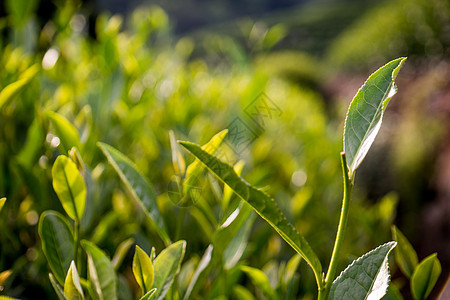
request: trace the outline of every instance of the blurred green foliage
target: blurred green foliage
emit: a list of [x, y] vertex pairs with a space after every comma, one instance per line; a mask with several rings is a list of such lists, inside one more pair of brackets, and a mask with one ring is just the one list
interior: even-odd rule
[[[24, 299], [42, 298], [56, 299], [47, 275], [49, 270], [38, 235], [39, 216], [47, 209], [64, 212], [51, 185], [51, 168], [57, 156], [68, 152], [75, 144], [80, 152], [68, 154], [80, 169], [86, 183], [87, 199], [80, 236], [93, 242], [112, 256], [130, 237], [148, 253], [152, 246], [160, 252], [164, 244], [128, 195], [125, 188], [95, 143], [101, 141], [114, 146], [133, 161], [154, 187], [161, 212], [173, 240], [187, 240], [186, 253], [174, 290], [185, 292], [214, 234], [237, 206], [236, 198], [230, 194], [230, 205], [225, 210], [220, 196], [228, 192], [213, 177], [202, 177], [202, 201], [186, 208], [174, 205], [168, 194], [174, 174], [169, 136], [171, 129], [176, 139], [185, 139], [204, 144], [217, 132], [227, 127], [238, 117], [258, 135], [239, 156], [232, 151], [226, 152], [231, 162], [242, 160], [246, 163], [242, 172], [251, 183], [263, 187], [274, 197], [284, 214], [309, 241], [322, 261], [328, 261], [340, 207], [341, 181], [339, 158], [343, 118], [335, 119], [328, 112], [319, 79], [327, 74], [329, 66], [308, 54], [291, 51], [268, 53], [286, 34], [287, 28], [281, 24], [268, 27], [251, 23], [247, 42], [253, 52], [249, 55], [245, 47], [230, 36], [219, 34], [207, 34], [201, 42], [188, 37], [174, 38], [170, 33], [170, 21], [160, 7], [140, 8], [124, 21], [123, 16], [102, 14], [95, 21], [95, 29], [79, 10], [80, 1], [55, 1], [56, 10], [52, 19], [40, 27], [35, 16], [38, 1], [9, 0], [5, 3], [8, 16], [0, 20], [0, 196], [8, 199], [0, 213], [0, 293]], [[367, 18], [335, 42], [329, 53], [334, 64], [373, 66], [405, 49], [416, 55], [443, 55], [448, 44], [445, 36], [435, 36], [449, 15], [446, 1], [415, 2], [396, 1], [389, 4], [393, 8], [371, 11]], [[241, 259], [222, 272], [212, 270], [203, 276], [203, 286], [189, 291], [206, 299], [222, 295], [235, 298], [266, 293], [267, 280], [250, 266], [262, 270], [270, 283], [279, 293], [311, 299], [315, 293], [314, 278], [304, 262], [300, 261], [265, 222], [257, 218], [248, 227]], [[342, 251], [357, 256], [389, 239], [389, 229], [395, 218], [398, 199], [395, 193], [387, 194], [374, 204], [365, 200], [365, 191], [355, 191], [346, 239]], [[119, 298], [133, 300], [141, 291], [132, 276], [132, 254], [127, 252], [117, 270], [119, 274]], [[261, 130], [245, 112], [263, 94], [280, 109], [281, 114], [265, 119], [267, 125]], [[410, 15], [417, 13], [426, 21], [417, 25]], [[347, 258], [342, 258], [339, 270], [348, 264]], [[87, 270], [82, 268], [77, 271], [85, 277]], [[398, 44], [385, 48], [386, 41]]]

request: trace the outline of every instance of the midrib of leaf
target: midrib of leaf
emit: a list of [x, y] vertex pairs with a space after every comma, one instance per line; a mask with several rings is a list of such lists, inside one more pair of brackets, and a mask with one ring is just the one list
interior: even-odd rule
[[139, 274], [141, 278], [143, 293], [145, 295], [147, 291], [146, 288], [145, 280], [144, 279], [142, 266], [141, 261], [138, 255], [139, 265], [139, 270], [140, 274]]

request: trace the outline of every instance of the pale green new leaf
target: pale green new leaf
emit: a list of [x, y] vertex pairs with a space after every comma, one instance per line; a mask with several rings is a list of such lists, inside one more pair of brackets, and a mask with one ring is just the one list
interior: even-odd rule
[[84, 294], [81, 286], [80, 281], [79, 275], [74, 261], [72, 261], [64, 283], [64, 293], [66, 297], [70, 300], [75, 300], [84, 299]]
[[46, 114], [49, 119], [53, 125], [56, 134], [60, 139], [60, 141], [65, 151], [68, 152], [72, 147], [76, 147], [77, 149], [81, 150], [81, 143], [79, 135], [77, 130], [67, 119], [55, 112], [49, 111]]
[[117, 280], [115, 272], [112, 264], [107, 256], [99, 248], [89, 241], [84, 240], [80, 242], [86, 251], [88, 258], [88, 269], [89, 279], [93, 285], [93, 289], [98, 299], [103, 300], [113, 300], [117, 299]]
[[305, 238], [301, 236], [298, 232], [287, 220], [282, 213], [273, 199], [262, 191], [255, 188], [240, 178], [234, 171], [232, 167], [202, 150], [198, 145], [188, 142], [183, 142], [178, 142], [182, 145], [201, 161], [212, 172], [222, 181], [226, 184], [241, 198], [253, 207], [253, 209], [275, 229], [280, 235], [296, 252], [300, 254], [311, 267], [315, 274], [317, 283], [321, 280], [322, 267], [317, 256], [309, 245]]
[[55, 162], [52, 169], [53, 185], [54, 189], [57, 194], [64, 209], [71, 219], [80, 221], [84, 213], [86, 201], [86, 186], [83, 178], [77, 168], [76, 164], [67, 157], [62, 155], [59, 155]]
[[149, 300], [153, 299], [154, 295], [155, 296], [157, 289], [155, 288], [153, 288], [140, 298], [139, 300]]
[[395, 225], [391, 227], [392, 231], [393, 239], [397, 242], [397, 246], [394, 252], [395, 258], [398, 265], [404, 274], [409, 278], [411, 277], [415, 269], [418, 264], [418, 258], [416, 252], [410, 243], [407, 239]]
[[156, 258], [153, 263], [154, 269], [154, 277], [153, 288], [157, 288], [154, 298], [158, 300], [162, 300], [170, 288], [174, 280], [180, 269], [180, 266], [184, 256], [186, 245], [185, 241], [181, 240], [174, 243], [169, 246], [163, 250], [161, 252]]
[[171, 129], [169, 132], [170, 143], [172, 154], [172, 161], [175, 172], [175, 174], [181, 177], [183, 177], [186, 169], [186, 167], [184, 159], [180, 151], [178, 144], [176, 143], [176, 139], [173, 131]]
[[[192, 187], [195, 186], [197, 180], [198, 180], [204, 169], [204, 166], [200, 162], [200, 161], [196, 159], [187, 167], [185, 176], [185, 180], [183, 184], [183, 194], [187, 195]], [[200, 147], [204, 151], [210, 154], [214, 154], [222, 143], [228, 132], [227, 128], [213, 136], [208, 143], [207, 143]]]
[[4, 198], [1, 198], [0, 201], [0, 212], [1, 212], [4, 205], [6, 201], [6, 200], [5, 196]]
[[392, 96], [396, 93], [397, 89], [394, 81], [402, 65], [406, 58], [399, 58], [386, 64], [371, 75], [357, 93], [350, 104], [345, 122], [344, 135], [344, 150], [346, 156], [350, 179], [352, 179], [356, 170], [366, 155], [374, 140], [380, 128], [384, 112]]
[[441, 272], [441, 266], [436, 253], [434, 253], [423, 260], [416, 268], [411, 278], [411, 289], [414, 300], [421, 300], [427, 298], [436, 283]]
[[75, 244], [71, 228], [65, 218], [60, 213], [53, 211], [44, 211], [41, 215], [38, 227], [39, 234], [42, 242], [42, 248], [50, 267], [59, 283], [63, 285], [66, 275], [66, 274], [69, 269], [75, 253]]
[[49, 278], [52, 286], [56, 293], [59, 300], [68, 300], [68, 299], [65, 295], [63, 290], [56, 280], [53, 274], [49, 273]]
[[1, 90], [0, 95], [0, 109], [23, 90], [37, 74], [39, 70], [39, 64], [33, 65], [20, 75], [18, 80], [8, 85]]
[[138, 246], [136, 246], [136, 250], [133, 259], [132, 270], [135, 278], [137, 282], [145, 294], [150, 291], [153, 284], [154, 276], [154, 270], [153, 265], [149, 256]]
[[354, 299], [358, 299], [377, 300], [382, 298], [385, 294], [389, 285], [390, 279], [388, 260], [388, 256], [391, 250], [396, 246], [396, 242], [389, 242], [365, 254], [350, 264], [333, 283], [330, 291], [329, 300]]
[[250, 278], [254, 285], [258, 287], [269, 299], [276, 299], [276, 294], [273, 288], [271, 287], [270, 282], [268, 278], [264, 272], [258, 269], [247, 266], [241, 266], [240, 269], [247, 274]]
[[170, 244], [170, 240], [166, 228], [164, 221], [156, 202], [156, 196], [152, 188], [146, 179], [138, 170], [134, 163], [131, 161], [123, 154], [114, 148], [106, 144], [99, 142], [97, 144], [103, 152], [112, 166], [116, 171], [129, 192], [144, 211], [151, 222], [155, 227], [157, 232], [166, 245]]
[[128, 251], [134, 243], [134, 239], [132, 238], [128, 238], [128, 239], [120, 243], [116, 250], [112, 260], [112, 264], [113, 264], [115, 270], [118, 270], [124, 258]]

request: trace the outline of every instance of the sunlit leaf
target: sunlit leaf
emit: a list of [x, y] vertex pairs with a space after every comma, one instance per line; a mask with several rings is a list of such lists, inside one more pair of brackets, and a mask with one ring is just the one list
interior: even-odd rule
[[350, 104], [345, 122], [344, 135], [344, 151], [346, 155], [350, 179], [352, 179], [356, 170], [366, 155], [374, 140], [380, 128], [384, 112], [392, 96], [396, 93], [397, 89], [394, 81], [402, 65], [406, 58], [399, 58], [386, 64], [371, 75], [357, 93]]
[[66, 297], [62, 288], [55, 279], [55, 277], [50, 272], [49, 277], [50, 281], [53, 288], [54, 289], [57, 296], [59, 300], [68, 300], [68, 298]]
[[160, 253], [156, 258], [153, 263], [154, 269], [154, 277], [153, 288], [157, 288], [154, 298], [158, 300], [163, 299], [168, 291], [172, 285], [176, 275], [178, 274], [182, 260], [183, 260], [186, 246], [186, 241], [177, 241], [169, 246]]
[[80, 150], [82, 147], [79, 135], [77, 129], [65, 118], [56, 112], [48, 111], [46, 114], [52, 124], [56, 134], [60, 139], [60, 141], [63, 147], [65, 152], [68, 152], [73, 146]]
[[274, 200], [265, 193], [255, 188], [240, 178], [234, 171], [232, 167], [224, 163], [201, 149], [198, 145], [188, 142], [183, 142], [178, 142], [182, 145], [201, 161], [212, 172], [221, 180], [226, 184], [241, 198], [253, 207], [255, 211], [273, 227], [288, 244], [304, 258], [314, 271], [317, 281], [321, 273], [322, 269], [320, 262], [316, 255], [307, 242], [287, 220], [279, 209]]
[[84, 294], [81, 286], [80, 281], [79, 275], [74, 261], [72, 261], [64, 283], [64, 293], [66, 297], [70, 300], [73, 300], [84, 299]]
[[389, 242], [365, 254], [350, 264], [336, 279], [332, 285], [329, 297], [330, 300], [334, 299], [338, 300], [345, 299], [358, 299], [377, 300], [382, 298], [386, 293], [390, 280], [388, 261], [388, 256], [391, 250], [396, 246], [396, 242]]
[[152, 262], [149, 256], [138, 246], [136, 246], [136, 250], [133, 259], [132, 270], [135, 278], [137, 282], [143, 291], [144, 294], [151, 290], [153, 284], [154, 276], [154, 270]]
[[150, 220], [155, 226], [158, 233], [161, 238], [166, 244], [170, 244], [170, 241], [163, 218], [156, 203], [156, 196], [152, 188], [146, 179], [138, 170], [134, 163], [129, 160], [126, 156], [114, 148], [106, 144], [98, 142], [98, 145], [108, 159], [110, 163], [114, 168], [132, 196], [145, 212]]
[[4, 198], [0, 198], [0, 212], [1, 212], [4, 205], [6, 201], [6, 200], [5, 196]]
[[[18, 80], [10, 84], [3, 88], [0, 92], [0, 109], [22, 91], [37, 74], [39, 70], [38, 63], [29, 68], [23, 73], [20, 75]], [[14, 0], [10, 0], [10, 2], [17, 2]]]
[[156, 294], [157, 289], [155, 288], [153, 288], [140, 298], [139, 300], [149, 300], [153, 299], [153, 298]]
[[412, 294], [415, 300], [421, 300], [427, 298], [431, 292], [436, 283], [441, 272], [441, 266], [436, 253], [429, 256], [422, 261], [416, 268], [411, 278], [411, 288]]
[[241, 266], [241, 270], [247, 274], [250, 278], [254, 285], [258, 287], [269, 299], [276, 299], [276, 295], [275, 292], [271, 286], [268, 278], [264, 272], [256, 268], [254, 268], [247, 266]]
[[171, 129], [169, 132], [171, 150], [172, 152], [172, 161], [175, 172], [178, 176], [183, 177], [186, 169], [186, 167], [184, 159], [181, 153], [173, 131]]
[[52, 169], [53, 187], [60, 200], [63, 207], [68, 215], [74, 220], [80, 220], [84, 213], [86, 201], [86, 186], [83, 178], [77, 168], [76, 164], [67, 157], [62, 155], [56, 159]]
[[88, 256], [88, 269], [89, 279], [93, 285], [93, 289], [98, 299], [103, 300], [112, 300], [117, 299], [117, 281], [115, 272], [112, 264], [108, 257], [99, 248], [89, 241], [84, 240], [80, 241]]
[[38, 229], [42, 244], [42, 248], [50, 267], [59, 283], [63, 285], [68, 270], [75, 253], [75, 244], [71, 228], [65, 218], [60, 213], [52, 211], [47, 211], [42, 213], [39, 223]]
[[392, 227], [392, 231], [393, 239], [397, 242], [397, 246], [394, 252], [395, 258], [398, 265], [404, 274], [409, 278], [411, 277], [415, 269], [418, 264], [418, 260], [416, 252], [412, 246], [407, 239], [398, 228], [394, 225]]

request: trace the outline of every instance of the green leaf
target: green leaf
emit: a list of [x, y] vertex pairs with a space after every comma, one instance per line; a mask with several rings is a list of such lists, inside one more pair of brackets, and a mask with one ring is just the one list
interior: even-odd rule
[[399, 58], [386, 64], [371, 75], [357, 93], [350, 104], [345, 122], [344, 135], [344, 151], [346, 155], [350, 179], [352, 179], [356, 170], [366, 155], [374, 140], [380, 128], [384, 112], [392, 96], [396, 93], [397, 89], [394, 81], [402, 65], [406, 58]]
[[[185, 176], [185, 180], [183, 184], [183, 194], [186, 195], [188, 194], [191, 188], [195, 186], [197, 180], [198, 180], [204, 169], [204, 167], [197, 158], [187, 167]], [[227, 128], [213, 136], [208, 143], [205, 144], [200, 148], [204, 151], [210, 154], [214, 154], [222, 143], [228, 132]]]
[[1, 212], [4, 205], [6, 201], [6, 200], [5, 196], [4, 198], [1, 198], [0, 201], [0, 212]]
[[19, 299], [6, 296], [0, 296], [0, 300], [19, 300]]
[[240, 285], [234, 285], [233, 288], [233, 294], [235, 295], [236, 299], [245, 300], [254, 300], [255, 298], [249, 290], [244, 287]]
[[65, 152], [68, 152], [72, 147], [76, 147], [76, 148], [81, 150], [81, 143], [79, 135], [77, 130], [67, 119], [55, 112], [49, 111], [46, 114], [49, 119], [52, 123], [56, 134], [60, 139], [60, 141], [63, 147]]
[[264, 272], [258, 269], [247, 266], [241, 266], [240, 269], [247, 274], [250, 278], [254, 285], [261, 289], [262, 292], [270, 299], [276, 299], [276, 295], [275, 292], [271, 286], [268, 278]]
[[157, 290], [158, 289], [154, 288], [149, 291], [143, 296], [138, 300], [148, 300], [152, 299], [155, 295]]
[[169, 132], [171, 150], [172, 152], [172, 161], [175, 172], [178, 176], [183, 177], [186, 169], [186, 167], [184, 159], [180, 151], [178, 144], [176, 143], [176, 139], [173, 131], [171, 129]]
[[106, 144], [99, 142], [97, 144], [105, 155], [110, 163], [114, 168], [132, 196], [144, 211], [149, 219], [155, 227], [157, 232], [166, 245], [170, 244], [170, 241], [163, 218], [156, 203], [156, 196], [151, 186], [142, 174], [138, 171], [136, 166], [123, 154], [114, 148]]
[[186, 300], [190, 299], [190, 297], [199, 279], [202, 274], [207, 268], [209, 266], [212, 259], [213, 246], [209, 245], [205, 252], [194, 273], [184, 296], [183, 299]]
[[173, 282], [175, 277], [179, 272], [181, 263], [184, 257], [185, 250], [186, 246], [186, 242], [182, 240], [172, 244], [162, 251], [156, 258], [153, 263], [154, 269], [154, 277], [153, 288], [158, 288], [154, 297], [158, 300], [163, 299], [170, 288]]
[[311, 267], [315, 274], [317, 282], [321, 282], [321, 278], [322, 268], [319, 260], [317, 256], [311, 248], [305, 238], [301, 236], [298, 232], [287, 220], [282, 213], [273, 199], [262, 191], [255, 188], [240, 178], [234, 171], [232, 167], [224, 163], [213, 156], [207, 153], [197, 145], [189, 142], [183, 142], [178, 142], [182, 145], [201, 161], [212, 172], [222, 181], [226, 184], [241, 198], [253, 207], [253, 209], [275, 229], [280, 235], [296, 252], [300, 254]]
[[369, 299], [374, 300], [381, 299], [385, 294], [389, 285], [390, 278], [388, 262], [388, 255], [392, 249], [396, 246], [396, 242], [389, 242], [369, 252], [352, 262], [336, 279], [333, 283], [330, 291], [329, 300], [336, 299]]
[[62, 155], [56, 159], [52, 169], [53, 187], [60, 200], [62, 205], [66, 212], [73, 220], [80, 221], [84, 213], [86, 201], [86, 186], [83, 178], [77, 168], [76, 164], [67, 157]]
[[128, 239], [120, 243], [116, 250], [112, 260], [112, 264], [113, 264], [115, 270], [118, 270], [124, 258], [128, 251], [134, 243], [134, 239], [132, 238], [128, 238]]
[[63, 290], [56, 280], [55, 281], [55, 276], [54, 278], [53, 274], [49, 273], [49, 278], [52, 286], [56, 293], [59, 300], [68, 300], [68, 299], [65, 295]]
[[397, 287], [396, 288], [395, 284], [391, 283], [388, 288], [386, 295], [381, 299], [386, 300], [404, 300], [404, 299]]
[[436, 283], [441, 272], [441, 266], [436, 253], [434, 253], [423, 260], [416, 268], [411, 278], [411, 289], [413, 297], [417, 300], [421, 300], [427, 298]]
[[44, 211], [41, 215], [38, 227], [38, 231], [42, 242], [42, 248], [50, 267], [61, 286], [64, 282], [66, 274], [69, 269], [75, 253], [75, 245], [72, 231], [64, 216], [57, 212], [53, 211]]
[[[3, 88], [0, 93], [0, 109], [5, 105], [23, 90], [31, 81], [37, 74], [39, 70], [39, 65], [35, 64], [29, 68], [19, 76], [19, 79]], [[14, 0], [10, 2], [15, 2]]]
[[84, 299], [84, 296], [80, 281], [79, 275], [77, 271], [76, 266], [74, 261], [72, 261], [64, 283], [64, 293], [66, 297], [70, 300], [73, 300]]
[[98, 299], [103, 300], [112, 300], [117, 299], [117, 281], [115, 272], [112, 264], [106, 255], [99, 248], [89, 241], [84, 240], [80, 241], [88, 256], [88, 268], [89, 278], [93, 285], [94, 290]]
[[153, 284], [154, 276], [154, 270], [153, 265], [149, 256], [138, 246], [136, 246], [136, 250], [133, 259], [132, 271], [137, 282], [142, 289], [144, 294], [151, 290]]
[[407, 239], [397, 227], [394, 224], [391, 229], [392, 231], [393, 239], [397, 242], [397, 246], [394, 252], [395, 258], [398, 265], [404, 274], [409, 278], [411, 277], [415, 269], [418, 264], [418, 258], [416, 252], [410, 243]]

